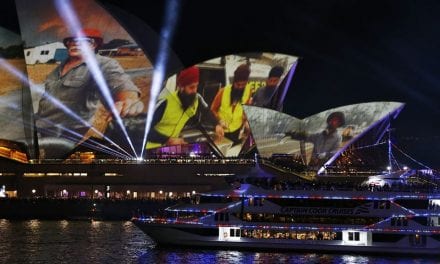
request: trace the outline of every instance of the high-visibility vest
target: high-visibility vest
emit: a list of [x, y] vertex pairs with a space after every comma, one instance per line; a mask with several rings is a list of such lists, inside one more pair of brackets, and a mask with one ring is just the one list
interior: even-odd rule
[[242, 104], [246, 104], [250, 98], [251, 85], [247, 84], [244, 89], [244, 91], [240, 102], [236, 104], [234, 108], [231, 104], [231, 97], [232, 85], [225, 86], [222, 96], [220, 107], [218, 113], [219, 119], [225, 121], [228, 126], [225, 130], [225, 132], [233, 132], [241, 128], [243, 121], [243, 116], [244, 112], [243, 109]]
[[[198, 107], [199, 101], [197, 97], [191, 105], [184, 111], [180, 100], [177, 94], [177, 90], [166, 97], [165, 99], [167, 103], [164, 113], [160, 121], [155, 125], [154, 129], [161, 134], [170, 137], [178, 137], [181, 131], [189, 119], [195, 115]], [[155, 148], [162, 146], [162, 144], [154, 142], [147, 142], [146, 149], [150, 149]]]

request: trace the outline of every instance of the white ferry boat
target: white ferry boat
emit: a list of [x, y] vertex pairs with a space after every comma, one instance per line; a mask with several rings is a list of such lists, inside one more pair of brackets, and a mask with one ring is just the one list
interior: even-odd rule
[[232, 184], [230, 189], [195, 195], [189, 204], [180, 204], [166, 209], [165, 217], [134, 217], [132, 222], [160, 245], [189, 246], [194, 247], [209, 247], [282, 250], [300, 250], [313, 251], [418, 254], [440, 255], [440, 191], [437, 187], [435, 177], [431, 183], [429, 177], [414, 173], [404, 172], [382, 187], [375, 186], [376, 182], [365, 185], [294, 182], [276, 182], [270, 178], [248, 178]]

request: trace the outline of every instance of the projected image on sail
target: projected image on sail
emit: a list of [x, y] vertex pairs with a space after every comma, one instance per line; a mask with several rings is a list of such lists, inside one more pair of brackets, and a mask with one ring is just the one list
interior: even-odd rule
[[168, 79], [158, 101], [154, 119], [146, 148], [151, 152], [164, 152], [164, 147], [168, 151], [172, 145], [209, 145], [219, 156], [238, 156], [243, 150], [250, 149], [253, 145], [253, 140], [249, 139], [250, 131], [246, 116], [243, 111], [242, 105], [259, 105], [263, 107], [276, 108], [281, 106], [288, 84], [283, 81], [297, 61], [296, 57], [281, 54], [269, 53], [253, 53], [249, 54], [230, 55], [209, 60], [183, 70]]
[[3, 129], [0, 133], [0, 156], [25, 162], [27, 159], [28, 146], [29, 142], [26, 137], [25, 126], [29, 127], [29, 120], [25, 123], [23, 117], [23, 103], [25, 103], [22, 96], [26, 93], [22, 89], [27, 89], [25, 80], [26, 76], [26, 71], [25, 62], [23, 56], [23, 49], [21, 37], [17, 34], [0, 27], [0, 116], [0, 125]]
[[[345, 147], [366, 131], [372, 126], [389, 115], [403, 107], [403, 103], [389, 102], [373, 102], [344, 106], [327, 110], [301, 120], [273, 111], [267, 111], [265, 115], [261, 108], [246, 106], [245, 110], [249, 120], [254, 138], [256, 142], [259, 153], [265, 157], [269, 157], [276, 153], [291, 154], [292, 158], [312, 168], [319, 169], [323, 164], [336, 155]], [[271, 127], [265, 129], [264, 126]]]
[[135, 41], [115, 19], [94, 1], [30, 1], [18, 0], [16, 3], [22, 36], [26, 44], [24, 50], [29, 78], [33, 84], [31, 88], [41, 153], [41, 158], [62, 158], [80, 144], [116, 157], [133, 158], [140, 149], [145, 127], [145, 114], [149, 98], [152, 65]]
[[246, 106], [244, 108], [249, 121], [253, 137], [256, 142], [258, 153], [263, 157], [270, 157], [277, 154], [284, 154], [301, 153], [299, 141], [290, 140], [288, 141], [284, 140], [286, 135], [286, 131], [297, 131], [302, 129], [302, 120], [298, 119], [287, 114], [272, 110], [268, 110], [260, 107]]

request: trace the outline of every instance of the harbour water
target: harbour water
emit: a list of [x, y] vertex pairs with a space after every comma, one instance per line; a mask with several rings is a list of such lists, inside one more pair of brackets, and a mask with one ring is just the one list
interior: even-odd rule
[[348, 255], [333, 254], [294, 252], [271, 252], [239, 251], [168, 248], [157, 248], [153, 241], [128, 221], [56, 221], [29, 220], [25, 221], [13, 221], [0, 219], [0, 263], [306, 263], [310, 264], [315, 263], [440, 263], [440, 259], [419, 257], [401, 256], [381, 256], [346, 254]]

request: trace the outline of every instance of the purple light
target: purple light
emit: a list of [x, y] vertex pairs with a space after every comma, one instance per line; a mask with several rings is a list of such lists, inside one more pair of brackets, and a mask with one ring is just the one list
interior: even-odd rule
[[276, 110], [281, 111], [282, 106], [282, 102], [283, 102], [287, 93], [287, 87], [289, 87], [291, 82], [291, 80], [293, 76], [297, 66], [298, 62], [298, 60], [296, 60], [294, 64], [292, 66], [288, 74], [284, 89], [283, 88], [283, 92], [279, 100], [280, 105], [278, 109]]

